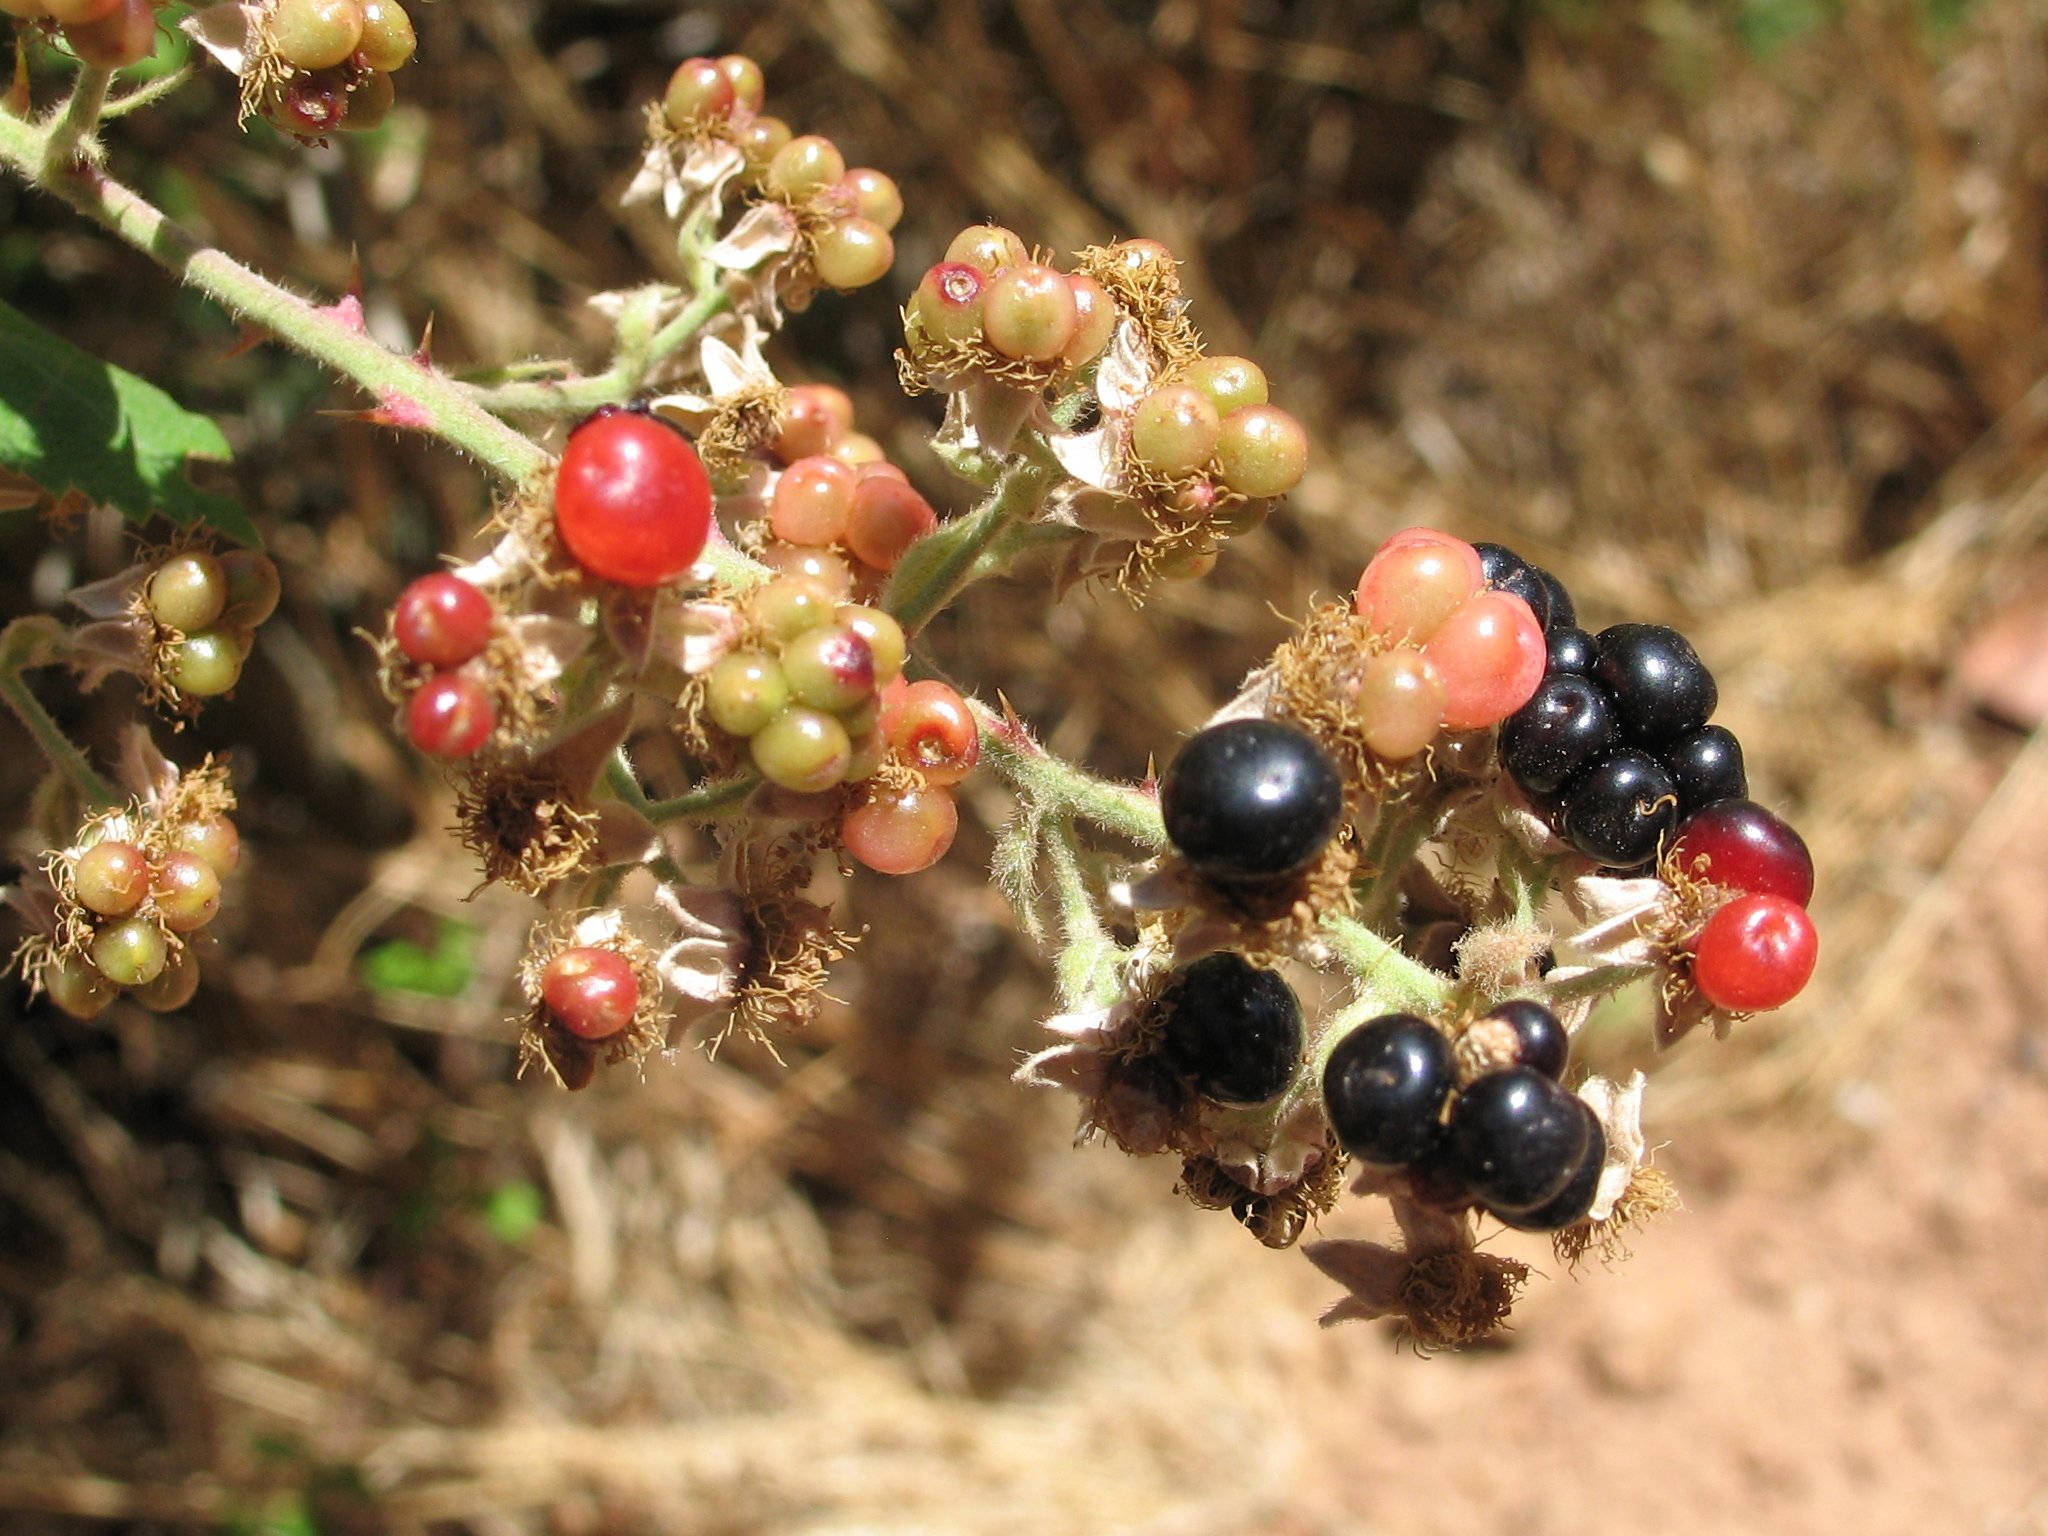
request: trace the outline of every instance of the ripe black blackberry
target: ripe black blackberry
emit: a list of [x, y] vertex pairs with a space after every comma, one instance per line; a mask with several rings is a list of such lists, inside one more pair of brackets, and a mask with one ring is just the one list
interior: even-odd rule
[[1557, 625], [1570, 626], [1575, 622], [1574, 608], [1562, 584], [1553, 574], [1527, 561], [1510, 549], [1496, 543], [1480, 542], [1473, 546], [1480, 556], [1483, 579], [1489, 588], [1508, 592], [1524, 599], [1547, 635]]
[[1163, 1021], [1158, 1057], [1200, 1094], [1224, 1105], [1255, 1105], [1276, 1098], [1291, 1082], [1303, 1049], [1303, 1026], [1300, 1005], [1290, 985], [1276, 972], [1255, 966], [1238, 953], [1223, 951], [1204, 956], [1172, 977], [1157, 999]]
[[1619, 744], [1610, 698], [1594, 679], [1569, 673], [1547, 675], [1527, 704], [1503, 723], [1499, 742], [1501, 761], [1519, 785], [1536, 796], [1551, 796]]
[[1169, 841], [1200, 875], [1221, 883], [1267, 881], [1298, 873], [1316, 860], [1341, 824], [1344, 809], [1342, 780], [1334, 764], [1313, 737], [1296, 727], [1264, 719], [1241, 719], [1210, 727], [1191, 737], [1177, 753], [1160, 785], [1161, 812]]
[[1606, 1157], [1606, 1135], [1591, 1107], [1573, 1095], [1572, 1099], [1588, 1131], [1580, 1157], [1557, 1194], [1533, 1209], [1524, 1211], [1499, 1209], [1489, 1205], [1488, 1211], [1513, 1229], [1536, 1232], [1560, 1231], [1586, 1218], [1596, 1196]]
[[1555, 1014], [1541, 1004], [1530, 999], [1510, 999], [1491, 1009], [1485, 1017], [1507, 1023], [1515, 1031], [1518, 1042], [1518, 1064], [1530, 1067], [1554, 1080], [1560, 1077], [1568, 1060], [1569, 1037]]
[[1482, 1075], [1465, 1087], [1454, 1100], [1448, 1122], [1447, 1161], [1476, 1197], [1496, 1214], [1523, 1215], [1541, 1210], [1559, 1197], [1580, 1169], [1596, 1125], [1582, 1101], [1532, 1067], [1520, 1066]]
[[1679, 794], [1681, 817], [1690, 816], [1694, 812], [1717, 802], [1746, 798], [1748, 788], [1741, 746], [1734, 734], [1722, 726], [1708, 725], [1671, 742], [1657, 754], [1670, 773]]
[[1323, 1075], [1325, 1113], [1342, 1146], [1355, 1155], [1375, 1163], [1400, 1167], [1433, 1159], [1443, 1145], [1442, 1108], [1456, 1077], [1451, 1049], [1443, 1034], [1428, 1022], [1409, 1013], [1379, 1016], [1349, 1033], [1332, 1052]]
[[1593, 675], [1610, 691], [1619, 726], [1632, 745], [1655, 749], [1705, 725], [1717, 703], [1717, 689], [1712, 676], [1686, 637], [1668, 626], [1638, 623], [1612, 625], [1595, 636], [1597, 655]]
[[1678, 796], [1670, 774], [1655, 758], [1638, 748], [1622, 748], [1597, 761], [1568, 787], [1562, 801], [1563, 831], [1576, 850], [1610, 868], [1631, 868], [1645, 863], [1657, 854], [1661, 841], [1672, 832], [1678, 821]]

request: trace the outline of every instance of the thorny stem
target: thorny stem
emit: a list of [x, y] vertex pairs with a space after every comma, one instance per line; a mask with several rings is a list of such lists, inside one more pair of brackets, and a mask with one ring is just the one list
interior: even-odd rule
[[1445, 977], [1403, 953], [1398, 944], [1353, 918], [1329, 913], [1322, 919], [1320, 932], [1333, 957], [1358, 980], [1372, 1010], [1364, 1017], [1398, 1008], [1429, 1014], [1441, 1010], [1450, 985]]
[[52, 618], [30, 615], [16, 620], [0, 631], [0, 697], [8, 704], [47, 758], [91, 807], [110, 808], [120, 804], [122, 798], [97, 772], [33, 694], [23, 674], [28, 667], [61, 663], [68, 648], [68, 632]]
[[1049, 817], [1085, 820], [1155, 852], [1165, 849], [1166, 839], [1155, 797], [1138, 787], [1101, 778], [1048, 753], [1019, 726], [1010, 724], [979, 701], [969, 702], [980, 724], [983, 756], [1011, 783], [1018, 793]]
[[516, 484], [544, 470], [550, 458], [540, 447], [474, 403], [460, 384], [427, 364], [386, 349], [343, 313], [311, 304], [192, 235], [141, 196], [89, 164], [52, 164], [52, 150], [65, 131], [69, 112], [43, 127], [0, 114], [0, 164], [54, 195], [239, 316], [351, 380], [378, 401], [379, 420], [431, 433]]
[[907, 554], [885, 594], [882, 606], [912, 635], [938, 613], [947, 607], [971, 582], [988, 573], [977, 568], [982, 555], [999, 536], [1038, 508], [1058, 473], [1057, 466], [1042, 458], [1029, 458], [1007, 470], [989, 497], [973, 512], [950, 523], [921, 541]]
[[617, 324], [618, 345], [612, 364], [601, 373], [585, 377], [515, 382], [489, 386], [466, 386], [470, 400], [489, 411], [505, 415], [578, 416], [608, 404], [620, 403], [640, 393], [651, 371], [731, 305], [731, 294], [722, 286], [703, 290], [667, 323], [656, 330], [652, 324], [654, 306], [666, 290], [658, 287], [639, 290], [630, 296]]

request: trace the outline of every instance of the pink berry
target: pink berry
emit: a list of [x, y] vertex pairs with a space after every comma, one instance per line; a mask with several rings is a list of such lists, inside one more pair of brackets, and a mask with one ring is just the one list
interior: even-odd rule
[[769, 526], [774, 536], [795, 545], [822, 546], [837, 543], [844, 535], [859, 477], [851, 466], [828, 455], [813, 455], [793, 462], [778, 480], [770, 501]]
[[1414, 543], [1382, 548], [1361, 574], [1353, 607], [1377, 635], [1389, 640], [1419, 644], [1427, 642], [1453, 613], [1484, 588], [1477, 555], [1468, 544], [1452, 543]]
[[844, 391], [826, 384], [801, 384], [789, 388], [778, 424], [778, 434], [772, 446], [778, 456], [787, 464], [808, 456], [827, 454], [853, 429], [853, 404]]
[[846, 532], [846, 545], [859, 560], [881, 571], [892, 570], [913, 543], [935, 530], [939, 519], [928, 501], [910, 485], [890, 477], [877, 475], [861, 480], [857, 486]]
[[918, 872], [936, 863], [950, 847], [957, 831], [958, 813], [953, 794], [942, 786], [879, 792], [841, 817], [840, 836], [848, 852], [864, 865], [883, 874], [902, 875]]
[[946, 684], [930, 679], [903, 685], [893, 684], [884, 691], [880, 725], [893, 747], [921, 772], [929, 784], [953, 785], [966, 778], [979, 761], [979, 729], [961, 694]]
[[1371, 658], [1360, 671], [1353, 702], [1367, 746], [1380, 757], [1395, 762], [1411, 757], [1430, 744], [1440, 732], [1446, 700], [1445, 684], [1435, 665], [1421, 651], [1403, 645]]
[[1456, 731], [1490, 726], [1506, 718], [1530, 699], [1544, 674], [1547, 652], [1541, 627], [1525, 600], [1504, 591], [1482, 591], [1469, 599], [1437, 628], [1423, 649], [1445, 680], [1444, 724]]

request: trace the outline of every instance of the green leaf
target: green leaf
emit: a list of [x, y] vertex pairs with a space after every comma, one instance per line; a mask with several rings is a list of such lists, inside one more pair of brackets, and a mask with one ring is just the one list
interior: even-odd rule
[[57, 496], [74, 488], [94, 501], [114, 505], [133, 523], [160, 514], [181, 528], [201, 524], [252, 547], [261, 541], [238, 501], [199, 489], [186, 474], [189, 459], [228, 461], [232, 450], [211, 419], [185, 410], [167, 394], [137, 376], [98, 359], [42, 329], [17, 310], [0, 301], [0, 465], [25, 475]]
[[438, 998], [458, 997], [473, 979], [477, 931], [471, 925], [444, 920], [431, 950], [409, 940], [391, 940], [365, 953], [359, 963], [364, 982], [379, 994], [399, 993]]

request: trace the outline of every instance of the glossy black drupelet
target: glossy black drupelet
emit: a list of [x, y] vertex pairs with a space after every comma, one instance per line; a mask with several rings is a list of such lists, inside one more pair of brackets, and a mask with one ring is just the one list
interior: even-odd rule
[[1546, 631], [1550, 625], [1551, 598], [1549, 589], [1530, 564], [1505, 546], [1480, 541], [1472, 546], [1480, 554], [1483, 578], [1487, 587], [1510, 593], [1523, 599]]
[[1590, 676], [1597, 658], [1597, 651], [1593, 637], [1583, 629], [1569, 626], [1553, 626], [1547, 637], [1547, 674], [1565, 673]]
[[1254, 966], [1240, 955], [1226, 951], [1206, 955], [1171, 978], [1158, 999], [1163, 1021], [1158, 1057], [1200, 1094], [1223, 1104], [1246, 1105], [1264, 1103], [1284, 1091], [1294, 1075], [1304, 1043], [1300, 1002], [1279, 973]]
[[1500, 759], [1522, 788], [1540, 796], [1550, 796], [1619, 744], [1611, 704], [1605, 691], [1594, 679], [1562, 672], [1545, 678], [1527, 704], [1504, 722], [1499, 739]]
[[1553, 1012], [1531, 999], [1511, 999], [1496, 1006], [1484, 1017], [1508, 1023], [1515, 1031], [1518, 1039], [1518, 1062], [1553, 1079], [1560, 1077], [1568, 1061], [1569, 1037]]
[[1612, 626], [1596, 635], [1597, 658], [1593, 674], [1607, 689], [1614, 700], [1617, 723], [1631, 744], [1655, 749], [1706, 724], [1718, 701], [1714, 679], [1688, 640], [1677, 631], [1661, 624], [1624, 623]]
[[1456, 1078], [1450, 1044], [1434, 1026], [1414, 1015], [1394, 1014], [1374, 1019], [1348, 1033], [1332, 1052], [1323, 1077], [1324, 1111], [1345, 1150], [1370, 1162], [1398, 1166], [1424, 1161], [1436, 1155], [1444, 1137], [1439, 1115]]
[[1668, 769], [1679, 794], [1681, 817], [1709, 805], [1726, 800], [1745, 798], [1748, 788], [1741, 746], [1732, 732], [1721, 726], [1709, 725], [1669, 743], [1656, 754]]
[[1609, 867], [1630, 868], [1655, 857], [1661, 841], [1676, 827], [1678, 816], [1676, 788], [1664, 767], [1646, 752], [1626, 747], [1599, 761], [1570, 786], [1563, 799], [1563, 828], [1566, 838], [1579, 852]]
[[1261, 719], [1243, 719], [1209, 727], [1187, 740], [1159, 785], [1162, 815], [1169, 840], [1199, 874], [1222, 883], [1272, 880], [1296, 873], [1314, 861], [1335, 833], [1343, 817], [1343, 785], [1335, 765], [1311, 736], [1295, 727]]
[[1529, 1067], [1516, 1067], [1478, 1077], [1457, 1096], [1449, 1117], [1447, 1148], [1448, 1164], [1479, 1200], [1497, 1213], [1521, 1214], [1537, 1210], [1557, 1198], [1580, 1168], [1591, 1133], [1584, 1104], [1554, 1081]]
[[1577, 627], [1577, 618], [1575, 604], [1561, 580], [1545, 568], [1532, 565], [1532, 570], [1545, 586], [1550, 597], [1549, 614], [1549, 625], [1552, 630]]
[[1559, 1231], [1585, 1218], [1596, 1196], [1606, 1157], [1606, 1135], [1595, 1113], [1584, 1101], [1571, 1096], [1588, 1131], [1585, 1146], [1559, 1192], [1532, 1210], [1518, 1211], [1487, 1207], [1496, 1217], [1514, 1229], [1536, 1232]]

